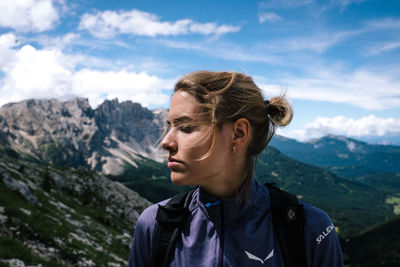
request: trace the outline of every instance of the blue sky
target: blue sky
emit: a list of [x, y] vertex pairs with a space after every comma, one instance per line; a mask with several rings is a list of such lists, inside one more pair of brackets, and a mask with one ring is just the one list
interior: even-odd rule
[[278, 133], [292, 138], [306, 140], [330, 133], [355, 137], [360, 139], [372, 136], [400, 135], [400, 1], [349, 0], [211, 1], [122, 1], [66, 0], [1, 0], [0, 5], [1, 15], [0, 22], [0, 105], [29, 98], [56, 98], [63, 100], [78, 96], [88, 98], [93, 108], [106, 99], [132, 100], [151, 108], [168, 107], [171, 91], [175, 81], [184, 74], [201, 69], [234, 71], [243, 72], [252, 76], [267, 98], [285, 91], [294, 108], [295, 116], [291, 125]]

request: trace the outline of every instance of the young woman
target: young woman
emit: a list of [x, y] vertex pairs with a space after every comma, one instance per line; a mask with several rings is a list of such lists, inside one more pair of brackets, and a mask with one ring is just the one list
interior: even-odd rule
[[[260, 89], [256, 86], [251, 77], [239, 73], [199, 71], [186, 75], [176, 83], [167, 119], [168, 129], [161, 143], [163, 149], [169, 151], [168, 166], [171, 170], [171, 181], [178, 185], [193, 185], [198, 186], [190, 199], [189, 212], [173, 248], [170, 266], [285, 266], [283, 252], [274, 227], [271, 210], [270, 191], [267, 187], [258, 183], [253, 176], [253, 172], [256, 156], [261, 153], [274, 134], [276, 126], [286, 126], [292, 119], [292, 110], [284, 97], [274, 97], [269, 100], [264, 100]], [[343, 266], [340, 245], [331, 220], [326, 213], [306, 203], [302, 203], [305, 218], [304, 231], [305, 257], [307, 266]], [[129, 266], [156, 266], [156, 244], [158, 224], [156, 217], [157, 211], [169, 201], [165, 200], [146, 209], [139, 218], [136, 227], [130, 255]]]

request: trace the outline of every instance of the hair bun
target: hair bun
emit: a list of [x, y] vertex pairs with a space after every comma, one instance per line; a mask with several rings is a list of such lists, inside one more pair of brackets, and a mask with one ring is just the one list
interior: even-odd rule
[[285, 98], [284, 94], [283, 96], [273, 97], [269, 100], [263, 101], [266, 105], [266, 109], [268, 116], [269, 116], [272, 123], [277, 126], [285, 126], [289, 124], [291, 122], [293, 115], [292, 109], [290, 105]]

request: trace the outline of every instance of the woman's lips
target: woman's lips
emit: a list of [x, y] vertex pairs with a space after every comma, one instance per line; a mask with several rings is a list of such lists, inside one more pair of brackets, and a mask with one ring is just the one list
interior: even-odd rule
[[168, 167], [172, 169], [177, 167], [181, 165], [183, 163], [177, 162], [169, 162], [168, 165]]
[[182, 165], [184, 163], [182, 162], [177, 160], [171, 157], [168, 158], [169, 163], [168, 161], [168, 167], [172, 169], [173, 168], [175, 168]]

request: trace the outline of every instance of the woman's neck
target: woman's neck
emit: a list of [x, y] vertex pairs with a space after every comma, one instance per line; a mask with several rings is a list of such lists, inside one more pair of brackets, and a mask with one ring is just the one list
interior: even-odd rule
[[216, 197], [221, 198], [229, 198], [235, 196], [240, 190], [245, 182], [248, 175], [248, 171], [241, 171], [236, 173], [229, 174], [224, 177], [218, 177], [211, 183], [207, 183], [203, 185], [200, 185], [206, 192]]

